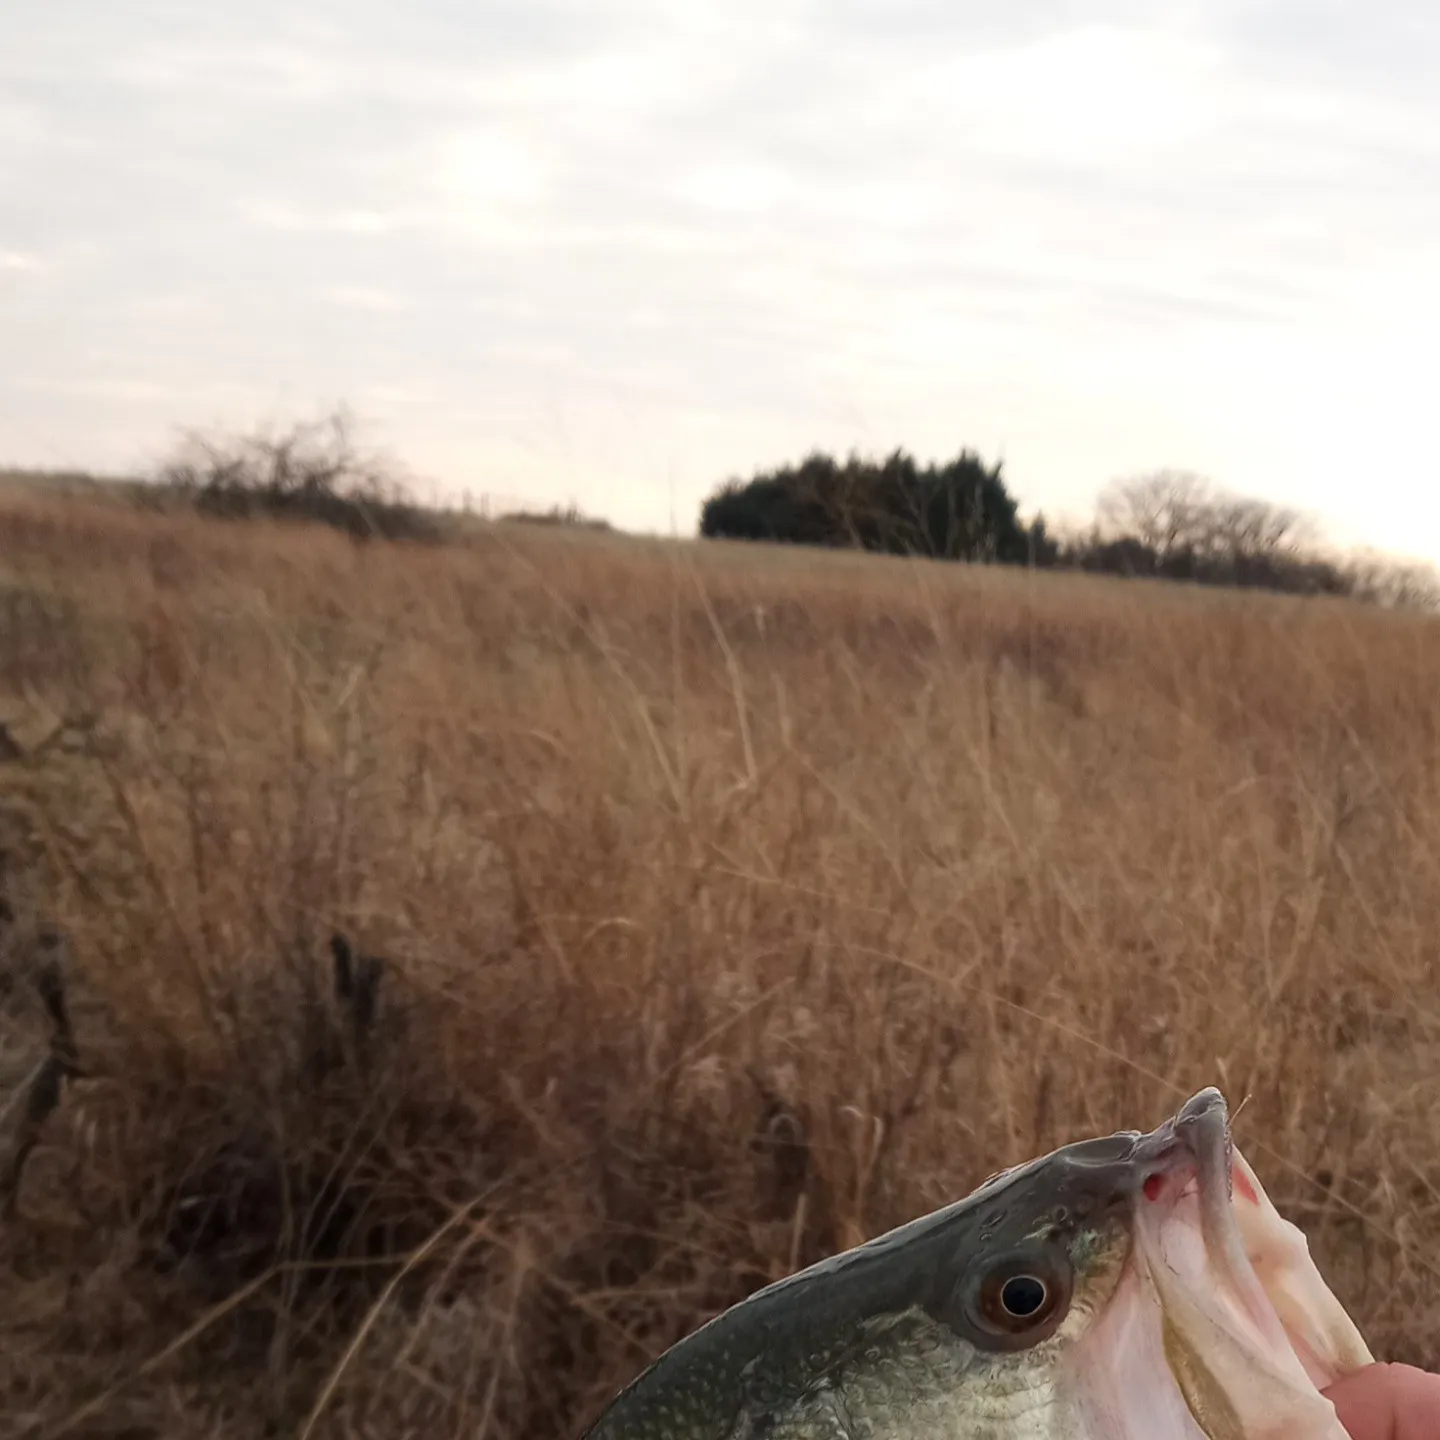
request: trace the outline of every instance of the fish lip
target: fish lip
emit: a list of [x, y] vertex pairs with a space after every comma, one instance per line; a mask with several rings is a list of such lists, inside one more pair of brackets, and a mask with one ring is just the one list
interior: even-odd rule
[[1175, 1118], [1173, 1126], [1195, 1156], [1202, 1198], [1210, 1209], [1217, 1204], [1229, 1205], [1233, 1197], [1233, 1173], [1234, 1151], [1228, 1106], [1218, 1089], [1209, 1087], [1191, 1098]]
[[1203, 1210], [1213, 1214], [1229, 1206], [1232, 1198], [1233, 1170], [1233, 1145], [1227, 1101], [1219, 1090], [1209, 1086], [1192, 1096], [1173, 1117], [1137, 1141], [1134, 1158], [1138, 1195], [1149, 1201], [1171, 1200], [1193, 1180], [1199, 1185]]
[[1186, 1197], [1192, 1195], [1209, 1269], [1207, 1283], [1227, 1290], [1236, 1309], [1278, 1346], [1285, 1343], [1269, 1300], [1247, 1254], [1234, 1209], [1235, 1153], [1227, 1104], [1218, 1089], [1210, 1087], [1192, 1096], [1180, 1110], [1141, 1143], [1154, 1153], [1140, 1159], [1139, 1173], [1145, 1174], [1136, 1203], [1136, 1234], [1150, 1237], [1144, 1248], [1163, 1263], [1165, 1248], [1160, 1233]]
[[[1166, 1171], [1188, 1177], [1162, 1195], [1142, 1190], [1145, 1198], [1169, 1203], [1136, 1205], [1133, 1230], [1139, 1267], [1168, 1320], [1186, 1347], [1209, 1344], [1207, 1337], [1226, 1336], [1227, 1346], [1250, 1352], [1249, 1368], [1259, 1367], [1280, 1382], [1306, 1384], [1305, 1370], [1268, 1288], [1255, 1267], [1233, 1203], [1237, 1184], [1244, 1200], [1259, 1204], [1234, 1147], [1228, 1113], [1220, 1093], [1212, 1088], [1196, 1095], [1149, 1138], [1164, 1144], [1167, 1137], [1175, 1148], [1166, 1154]], [[1198, 1222], [1203, 1248], [1200, 1254], [1184, 1242], [1172, 1248], [1173, 1225], [1187, 1230]], [[1185, 1377], [1170, 1363], [1177, 1382]]]

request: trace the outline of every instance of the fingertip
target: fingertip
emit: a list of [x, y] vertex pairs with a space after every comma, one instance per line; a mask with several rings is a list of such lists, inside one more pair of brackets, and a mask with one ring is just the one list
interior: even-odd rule
[[1406, 1364], [1376, 1363], [1342, 1378], [1323, 1392], [1334, 1406], [1339, 1420], [1354, 1440], [1436, 1440], [1440, 1435], [1440, 1376]]

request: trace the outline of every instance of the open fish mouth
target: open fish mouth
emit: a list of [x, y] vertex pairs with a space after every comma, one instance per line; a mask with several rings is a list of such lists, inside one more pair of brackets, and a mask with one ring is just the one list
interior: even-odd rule
[[1211, 1440], [1342, 1440], [1345, 1434], [1321, 1390], [1372, 1359], [1364, 1341], [1313, 1265], [1303, 1234], [1278, 1214], [1254, 1173], [1233, 1144], [1225, 1100], [1211, 1088], [1193, 1097], [1171, 1120], [1143, 1140], [1138, 1194], [1135, 1199], [1131, 1285], [1136, 1303], [1143, 1297], [1159, 1308], [1162, 1357], [1196, 1427]]

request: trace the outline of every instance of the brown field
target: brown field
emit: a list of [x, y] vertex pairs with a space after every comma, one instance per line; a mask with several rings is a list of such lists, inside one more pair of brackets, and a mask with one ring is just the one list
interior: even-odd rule
[[[1243, 1109], [1236, 1134], [1279, 1205], [1306, 1227], [1322, 1267], [1384, 1357], [1440, 1364], [1440, 621], [1317, 601], [1279, 601], [1115, 582], [499, 527], [448, 547], [358, 546], [325, 531], [207, 524], [75, 499], [11, 496], [0, 510], [0, 884], [15, 914], [0, 944], [0, 1149], [38, 1138], [0, 1233], [0, 1431], [31, 1436], [565, 1437], [664, 1345], [757, 1285], [958, 1195], [995, 1169], [1084, 1134], [1155, 1123], [1192, 1089], [1218, 1082]], [[47, 924], [58, 926], [80, 1069], [52, 1111], [35, 1083], [53, 1027], [32, 983]], [[385, 964], [338, 985], [328, 943], [337, 928]]]

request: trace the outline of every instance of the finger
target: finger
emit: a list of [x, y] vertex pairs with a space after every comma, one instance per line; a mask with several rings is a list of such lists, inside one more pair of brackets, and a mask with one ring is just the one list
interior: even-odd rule
[[1377, 1363], [1342, 1379], [1325, 1392], [1347, 1432], [1356, 1440], [1440, 1440], [1440, 1376], [1409, 1366]]

